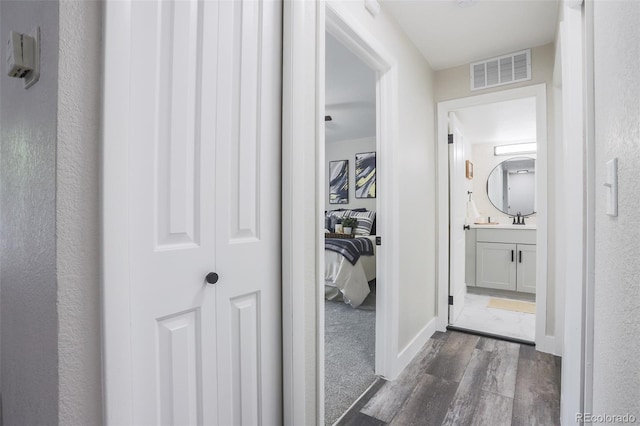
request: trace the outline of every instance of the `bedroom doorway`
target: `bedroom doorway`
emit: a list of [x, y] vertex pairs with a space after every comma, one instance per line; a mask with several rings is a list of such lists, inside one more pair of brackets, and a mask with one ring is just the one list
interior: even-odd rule
[[376, 308], [377, 304], [376, 265], [377, 252], [376, 247], [378, 188], [376, 180], [377, 164], [376, 113], [376, 72], [333, 36], [325, 33], [325, 69], [324, 172], [325, 180], [324, 203], [325, 233], [324, 270], [324, 365], [325, 425], [332, 425], [342, 417], [353, 403], [376, 381]]

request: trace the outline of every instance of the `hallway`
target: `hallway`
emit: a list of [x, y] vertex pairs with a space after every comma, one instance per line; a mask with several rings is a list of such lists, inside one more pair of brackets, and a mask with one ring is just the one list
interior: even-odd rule
[[422, 351], [394, 382], [379, 380], [372, 387], [352, 408], [338, 424], [343, 425], [458, 425], [554, 425], [560, 423], [560, 358], [537, 352], [534, 347], [455, 332], [437, 333], [427, 342]]

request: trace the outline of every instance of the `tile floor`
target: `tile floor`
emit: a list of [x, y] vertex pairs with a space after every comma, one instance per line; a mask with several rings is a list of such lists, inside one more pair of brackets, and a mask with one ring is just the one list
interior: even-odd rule
[[463, 309], [459, 316], [452, 325], [463, 328], [503, 336], [535, 342], [535, 314], [531, 314], [487, 307], [491, 296], [467, 293], [465, 297], [465, 304]]

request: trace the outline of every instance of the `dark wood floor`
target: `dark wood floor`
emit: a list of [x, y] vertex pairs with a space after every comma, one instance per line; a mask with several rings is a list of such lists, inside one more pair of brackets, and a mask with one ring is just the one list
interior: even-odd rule
[[380, 379], [352, 408], [337, 425], [396, 425], [400, 426], [417, 425], [486, 425], [490, 426], [511, 425], [558, 425], [560, 401], [560, 358], [535, 351], [535, 347], [456, 332], [435, 333], [421, 352], [403, 372], [396, 381], [390, 382]]

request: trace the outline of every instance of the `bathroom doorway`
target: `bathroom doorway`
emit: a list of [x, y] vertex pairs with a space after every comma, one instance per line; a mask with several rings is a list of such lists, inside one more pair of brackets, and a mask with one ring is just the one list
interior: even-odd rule
[[448, 198], [446, 243], [448, 247], [446, 291], [448, 308], [446, 321], [449, 328], [462, 330], [532, 344], [538, 341], [538, 329], [546, 320], [546, 106], [543, 88], [530, 87], [439, 103], [439, 131], [446, 131], [448, 146], [445, 159]]

